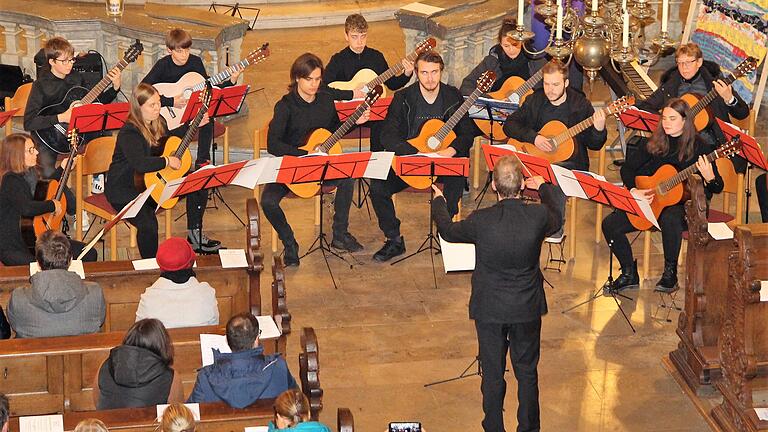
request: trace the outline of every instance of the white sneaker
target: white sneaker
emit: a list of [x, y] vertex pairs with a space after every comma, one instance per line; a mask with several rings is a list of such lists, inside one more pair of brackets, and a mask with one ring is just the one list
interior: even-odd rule
[[84, 232], [88, 230], [90, 226], [90, 222], [88, 214], [85, 210], [83, 210], [80, 218], [79, 219], [75, 213], [74, 217], [74, 221], [76, 224], [78, 220], [82, 220], [82, 231]]
[[105, 179], [104, 173], [93, 176], [91, 192], [94, 194], [99, 194], [104, 192], [104, 177]]

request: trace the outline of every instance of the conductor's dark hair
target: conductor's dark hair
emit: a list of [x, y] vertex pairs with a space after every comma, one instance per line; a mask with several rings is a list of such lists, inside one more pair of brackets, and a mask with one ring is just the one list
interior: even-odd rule
[[247, 312], [236, 315], [229, 320], [226, 327], [226, 338], [232, 352], [244, 351], [253, 348], [255, 341], [259, 335], [259, 324], [257, 318], [250, 313]]

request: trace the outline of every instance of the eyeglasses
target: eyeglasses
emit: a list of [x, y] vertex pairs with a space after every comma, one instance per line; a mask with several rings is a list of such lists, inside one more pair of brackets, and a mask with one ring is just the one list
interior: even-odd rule
[[697, 59], [692, 59], [694, 60], [682, 61], [676, 61], [678, 67], [685, 67], [691, 66], [694, 64], [699, 60]]
[[25, 151], [30, 154], [36, 154], [38, 152], [36, 148], [34, 147], [29, 147], [31, 148], [26, 148]]
[[54, 61], [59, 62], [63, 64], [68, 64], [66, 63], [72, 64], [76, 63], [74, 58], [68, 58], [68, 59], [61, 60], [63, 59], [54, 59]]

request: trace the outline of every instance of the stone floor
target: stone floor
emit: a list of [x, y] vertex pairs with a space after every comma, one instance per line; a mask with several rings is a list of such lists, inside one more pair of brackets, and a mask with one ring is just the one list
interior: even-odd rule
[[[472, 363], [477, 349], [473, 325], [466, 314], [470, 288], [470, 274], [443, 274], [441, 259], [436, 257], [436, 289], [428, 254], [423, 254], [395, 266], [371, 262], [370, 256], [381, 245], [382, 237], [371, 214], [364, 208], [351, 210], [351, 230], [365, 246], [365, 251], [350, 258], [359, 262], [352, 268], [335, 258], [329, 262], [339, 288], [334, 289], [320, 253], [304, 258], [300, 268], [287, 270], [288, 301], [296, 331], [289, 339], [289, 356], [293, 367], [299, 347], [298, 328], [312, 325], [319, 338], [324, 407], [321, 420], [334, 426], [336, 407], [349, 407], [353, 413], [359, 431], [384, 431], [389, 421], [420, 420], [430, 432], [481, 430], [480, 377], [474, 376], [425, 389], [424, 384], [477, 370]], [[608, 275], [608, 250], [594, 239], [595, 211], [591, 203], [580, 203], [575, 232], [567, 241], [576, 241], [576, 252], [561, 272], [544, 272], [552, 287], [546, 288], [550, 312], [543, 321], [540, 373], [542, 423], [544, 431], [705, 431], [709, 427], [662, 365], [662, 357], [677, 346], [676, 313], [671, 324], [653, 318], [659, 298], [651, 290], [662, 266], [660, 238], [654, 239], [650, 281], [645, 281], [641, 289], [628, 292], [633, 301], [621, 301], [621, 306], [638, 332], [633, 334], [612, 298], [601, 298], [563, 314], [563, 310], [588, 298]], [[343, 47], [342, 26], [300, 30], [275, 30], [250, 32], [244, 49], [252, 49], [269, 40], [273, 51], [268, 62], [247, 70], [244, 81], [265, 90], [249, 97], [250, 116], [231, 122], [233, 151], [249, 151], [253, 132], [271, 117], [272, 106], [284, 93], [290, 63], [298, 54], [310, 50], [325, 59]], [[409, 251], [415, 251], [428, 229], [426, 196], [406, 193], [397, 199]], [[229, 247], [243, 247], [244, 230], [230, 213], [223, 208], [208, 210], [205, 229]], [[311, 202], [292, 198], [284, 206], [304, 252], [316, 234]], [[368, 41], [392, 62], [403, 54], [403, 41], [396, 22], [372, 23]], [[235, 188], [224, 191], [224, 197], [241, 215], [251, 191]], [[507, 429], [514, 431], [516, 403], [514, 378], [508, 374]], [[270, 226], [265, 223], [262, 233], [266, 264], [271, 262]], [[474, 209], [474, 192], [464, 199], [464, 214]], [[177, 234], [183, 232], [183, 219], [173, 227]], [[756, 205], [753, 201], [751, 221], [757, 220]], [[618, 178], [616, 170], [608, 170], [608, 179]], [[268, 285], [270, 277], [266, 270], [261, 283]], [[636, 241], [636, 255], [640, 255], [642, 241]], [[133, 248], [128, 255], [138, 257]]]

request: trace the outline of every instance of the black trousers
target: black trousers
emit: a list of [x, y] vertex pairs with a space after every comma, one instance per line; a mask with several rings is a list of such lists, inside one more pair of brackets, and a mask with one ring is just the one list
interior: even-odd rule
[[[682, 241], [682, 233], [688, 228], [685, 219], [684, 208], [682, 204], [664, 208], [659, 216], [658, 220], [661, 231], [665, 265], [676, 265]], [[638, 230], [630, 223], [625, 212], [614, 211], [602, 220], [602, 230], [605, 238], [609, 245], [613, 242], [611, 247], [619, 262], [622, 269], [629, 269], [633, 263], [633, 257], [630, 243], [625, 234]]]
[[[198, 131], [198, 147], [195, 162], [195, 166], [200, 165], [211, 160], [211, 155], [210, 150], [213, 142], [214, 124], [212, 119], [206, 125], [199, 128]], [[172, 136], [183, 137], [189, 128], [189, 124], [185, 124], [171, 131], [170, 132]]]
[[[280, 205], [281, 200], [291, 191], [284, 184], [274, 183], [265, 185], [261, 197], [261, 205], [267, 219], [274, 228], [284, 245], [295, 243], [294, 233]], [[349, 215], [354, 189], [354, 179], [326, 181], [324, 185], [336, 187], [334, 203], [334, 214], [332, 230], [334, 237], [340, 237], [348, 231], [349, 221]]]
[[[4, 265], [9, 266], [27, 265], [32, 262], [36, 261], [34, 256], [27, 248], [22, 250], [8, 250], [0, 251], [0, 260]], [[77, 258], [85, 247], [85, 243], [73, 240], [70, 240], [70, 248], [73, 258], [73, 259]], [[88, 262], [96, 262], [98, 257], [95, 249], [92, 249], [83, 257], [83, 261]]]
[[[372, 205], [377, 216], [379, 227], [384, 234], [389, 239], [396, 239], [400, 237], [400, 227], [401, 221], [397, 218], [394, 205], [392, 198], [393, 195], [409, 187], [401, 178], [397, 176], [393, 170], [390, 170], [386, 180], [371, 179], [370, 188], [370, 196]], [[452, 217], [458, 213], [458, 203], [463, 193], [466, 182], [466, 177], [438, 177], [436, 183], [441, 183], [444, 185], [443, 192], [446, 199], [449, 212]]]
[[479, 347], [479, 358], [482, 369], [481, 391], [483, 396], [483, 405], [484, 417], [482, 424], [484, 432], [504, 432], [503, 407], [506, 390], [506, 382], [504, 378], [507, 352], [511, 361], [514, 374], [518, 384], [518, 408], [517, 412], [518, 432], [532, 432], [540, 430], [540, 419], [539, 396], [537, 367], [540, 355], [541, 318], [532, 321], [512, 324], [492, 323], [475, 321]]
[[[157, 217], [155, 210], [158, 204], [150, 197], [142, 207], [134, 218], [127, 219], [128, 222], [137, 228], [137, 243], [140, 254], [142, 258], [151, 258], [156, 256], [158, 245], [158, 235], [159, 227]], [[207, 190], [203, 190], [186, 195], [187, 229], [193, 229], [202, 228], [202, 222], [203, 216], [207, 202]], [[128, 202], [109, 202], [118, 211], [128, 204]]]
[[764, 173], [756, 177], [755, 184], [755, 188], [759, 206], [761, 214], [761, 218], [763, 223], [768, 223], [768, 176]]

